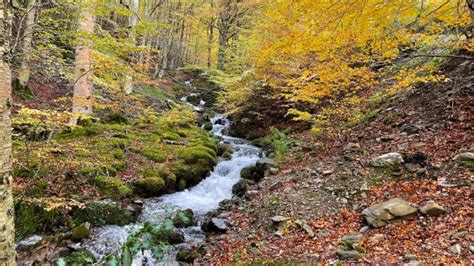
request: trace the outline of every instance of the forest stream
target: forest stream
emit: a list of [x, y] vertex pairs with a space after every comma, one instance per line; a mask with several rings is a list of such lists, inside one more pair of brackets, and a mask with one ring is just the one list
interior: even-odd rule
[[[168, 217], [180, 210], [190, 209], [194, 212], [195, 222], [194, 226], [178, 229], [185, 235], [185, 242], [174, 246], [172, 250], [165, 254], [163, 260], [157, 262], [150, 251], [143, 251], [134, 256], [132, 265], [177, 265], [176, 256], [177, 250], [182, 247], [190, 247], [204, 243], [205, 234], [200, 227], [208, 213], [218, 208], [220, 202], [232, 198], [232, 187], [240, 180], [240, 172], [243, 168], [256, 163], [262, 153], [261, 149], [251, 145], [246, 140], [229, 136], [227, 132], [230, 122], [223, 114], [217, 114], [211, 119], [212, 127], [211, 132], [224, 143], [232, 146], [233, 152], [231, 160], [220, 159], [211, 174], [197, 185], [189, 189], [160, 197], [147, 199], [143, 203], [143, 209], [137, 223], [124, 226], [108, 225], [93, 229], [90, 237], [83, 242], [82, 246], [91, 252], [98, 261], [113, 253], [119, 253], [129, 236], [143, 228], [145, 223], [160, 224]], [[198, 106], [192, 106], [197, 111], [201, 111], [204, 107], [205, 103], [202, 99]], [[184, 96], [181, 100], [191, 105]], [[191, 82], [187, 82], [188, 86], [192, 86]], [[196, 97], [200, 94], [191, 94]]]

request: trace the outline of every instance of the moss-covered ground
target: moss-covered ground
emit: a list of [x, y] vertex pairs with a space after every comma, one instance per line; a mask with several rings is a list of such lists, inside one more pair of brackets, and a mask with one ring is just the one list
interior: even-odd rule
[[[48, 128], [46, 124], [39, 128], [36, 120], [15, 122], [14, 159], [14, 173], [15, 183], [17, 239], [39, 232], [56, 231], [61, 227], [65, 231], [76, 225], [87, 221], [95, 224], [125, 222], [129, 220], [122, 203], [141, 197], [154, 197], [184, 189], [197, 183], [209, 173], [218, 160], [216, 154], [218, 141], [209, 133], [198, 126], [195, 112], [185, 104], [178, 104], [171, 94], [149, 87], [138, 90], [137, 95], [127, 96], [122, 100], [122, 109], [110, 109], [105, 112], [98, 111], [99, 116], [83, 120], [74, 128], [63, 127], [59, 130], [39, 130]], [[109, 206], [106, 212], [114, 216], [114, 213], [123, 213], [120, 218], [101, 215], [102, 209], [96, 213], [96, 208], [92, 208], [93, 214], [84, 210], [89, 202], [96, 202], [105, 199], [121, 203], [116, 206], [118, 211]], [[164, 104], [158, 108], [156, 104], [148, 107], [148, 103], [158, 102], [171, 101], [169, 105]], [[31, 141], [33, 135], [36, 141]]]

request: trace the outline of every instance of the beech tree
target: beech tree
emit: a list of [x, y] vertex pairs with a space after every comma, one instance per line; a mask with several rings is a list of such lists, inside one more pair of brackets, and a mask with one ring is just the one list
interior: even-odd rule
[[0, 0], [0, 226], [0, 265], [15, 265], [14, 220], [14, 215], [12, 189], [12, 151], [11, 128], [10, 109], [12, 104], [11, 99], [11, 71], [6, 59], [6, 55], [8, 51], [10, 21], [8, 18], [9, 14], [6, 1]]
[[36, 0], [28, 0], [26, 6], [23, 39], [23, 46], [21, 60], [21, 64], [20, 68], [18, 72], [18, 79], [20, 87], [27, 87], [30, 76], [30, 69], [28, 65], [30, 55], [32, 51], [33, 30], [34, 30], [35, 19], [37, 7], [37, 3]]
[[92, 58], [92, 47], [93, 43], [90, 39], [90, 35], [94, 32], [95, 18], [91, 8], [90, 1], [86, 0], [82, 2], [85, 5], [81, 7], [78, 30], [81, 36], [78, 38], [80, 42], [76, 47], [75, 56], [75, 78], [73, 100], [73, 107], [72, 111], [74, 116], [71, 120], [71, 124], [76, 125], [78, 116], [92, 114], [93, 102], [93, 83], [92, 79], [93, 75]]

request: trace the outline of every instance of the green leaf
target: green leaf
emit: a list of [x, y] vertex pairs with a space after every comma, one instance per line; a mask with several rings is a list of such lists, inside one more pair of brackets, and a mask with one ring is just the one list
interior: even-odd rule
[[123, 250], [122, 257], [122, 266], [130, 266], [132, 263], [132, 257], [130, 251], [126, 246]]

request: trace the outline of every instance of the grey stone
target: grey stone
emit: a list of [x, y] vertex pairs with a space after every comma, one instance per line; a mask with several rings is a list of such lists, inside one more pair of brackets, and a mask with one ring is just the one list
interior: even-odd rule
[[361, 253], [355, 250], [347, 250], [339, 249], [336, 253], [339, 258], [345, 260], [352, 260], [357, 261], [355, 260], [360, 260], [362, 257]]
[[384, 154], [375, 158], [370, 161], [370, 165], [374, 167], [391, 167], [398, 166], [404, 163], [403, 156], [399, 153], [394, 152], [390, 153]]
[[218, 218], [213, 218], [203, 223], [202, 227], [203, 231], [210, 233], [225, 233], [228, 229], [228, 225], [227, 227], [228, 222], [226, 219]]
[[456, 244], [452, 246], [451, 246], [449, 250], [450, 250], [451, 253], [456, 254], [461, 254], [461, 248], [460, 244]]
[[362, 227], [359, 231], [360, 233], [364, 233], [368, 231], [370, 228], [369, 226], [366, 226]]
[[416, 214], [417, 210], [416, 208], [412, 206], [407, 202], [399, 198], [395, 198], [385, 202], [377, 204], [363, 210], [362, 214], [366, 220], [369, 224], [376, 228], [386, 225], [389, 221], [414, 214]]
[[414, 261], [418, 260], [418, 257], [416, 255], [412, 254], [405, 254], [404, 257], [405, 260], [408, 261]]
[[290, 220], [290, 218], [278, 215], [273, 217], [272, 216], [271, 221], [274, 223], [280, 223], [285, 222]]
[[33, 235], [17, 243], [17, 249], [20, 250], [27, 250], [38, 245], [43, 239], [43, 237], [39, 235]]
[[458, 165], [463, 166], [469, 168], [474, 168], [474, 152], [465, 152], [455, 156], [453, 159]]
[[232, 187], [232, 193], [237, 196], [240, 197], [242, 197], [247, 192], [248, 188], [248, 182], [246, 179], [242, 179]]
[[360, 233], [356, 233], [348, 235], [347, 235], [343, 237], [342, 241], [347, 242], [351, 242], [349, 243], [356, 244], [363, 240], [363, 235]]
[[427, 201], [420, 209], [421, 212], [426, 215], [431, 216], [438, 216], [444, 213], [445, 213], [445, 211], [444, 207], [440, 205], [433, 201]]

